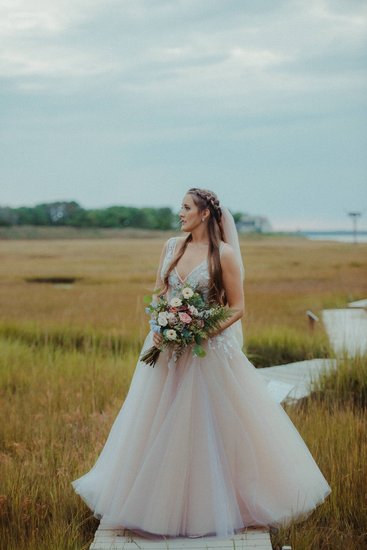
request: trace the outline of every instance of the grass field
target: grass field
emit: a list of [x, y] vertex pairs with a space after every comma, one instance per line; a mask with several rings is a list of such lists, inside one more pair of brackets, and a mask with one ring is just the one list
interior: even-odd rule
[[[87, 549], [98, 523], [70, 486], [70, 482], [93, 465], [127, 393], [140, 346], [148, 330], [143, 297], [150, 293], [154, 284], [158, 259], [163, 242], [170, 234], [160, 234], [153, 238], [129, 238], [24, 240], [10, 239], [0, 241], [0, 403], [3, 416], [0, 444], [0, 539], [7, 550], [56, 550]], [[241, 243], [246, 271], [245, 288], [244, 351], [257, 367], [313, 357], [327, 356], [331, 352], [321, 323], [311, 332], [307, 326], [306, 310], [311, 309], [317, 314], [324, 308], [341, 306], [367, 296], [367, 244], [335, 243], [283, 237], [247, 237]], [[274, 546], [289, 543], [296, 550], [362, 548], [367, 545], [367, 521], [365, 483], [367, 454], [366, 401], [366, 356], [353, 361], [345, 360], [337, 374], [324, 381], [312, 396], [286, 409], [332, 487], [333, 493], [306, 521], [272, 536]], [[70, 286], [33, 282], [29, 278], [77, 278]]]

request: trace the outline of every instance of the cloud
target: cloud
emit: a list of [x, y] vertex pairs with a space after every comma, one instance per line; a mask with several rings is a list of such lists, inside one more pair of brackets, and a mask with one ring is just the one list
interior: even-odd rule
[[[104, 186], [105, 199], [113, 203], [120, 188], [123, 198], [137, 204], [142, 196], [155, 205], [161, 200], [154, 190], [158, 185], [170, 195], [173, 181], [220, 187], [225, 180], [238, 190], [238, 197], [247, 208], [280, 219], [294, 219], [294, 204], [300, 203], [299, 219], [312, 220], [314, 208], [308, 197], [321, 199], [318, 214], [326, 219], [325, 209], [336, 212], [346, 200], [345, 181], [351, 181], [351, 208], [354, 195], [362, 201], [363, 191], [356, 185], [365, 180], [365, 157], [366, 67], [367, 5], [360, 0], [171, 0], [1, 0], [0, 5], [0, 64], [2, 124], [2, 147], [7, 156], [0, 175], [9, 182], [10, 195], [22, 186], [33, 196], [52, 196], [61, 181], [71, 193], [81, 181], [77, 199], [82, 203], [92, 199], [96, 206], [101, 199], [101, 183], [108, 177], [109, 186]], [[269, 198], [265, 207], [263, 196]]]
[[[111, 76], [124, 91], [154, 93], [159, 89], [168, 93], [212, 94], [243, 95], [263, 89], [299, 91], [326, 85], [319, 71], [311, 71], [312, 63], [343, 51], [344, 58], [362, 46], [366, 36], [367, 14], [363, 4], [356, 2], [346, 11], [342, 2], [327, 3], [321, 0], [277, 3], [276, 10], [273, 2], [259, 2], [261, 10], [248, 10], [249, 2], [187, 2], [114, 1], [106, 2], [94, 0], [57, 1], [17, 0], [3, 4], [0, 10], [0, 29], [1, 43], [0, 74], [7, 79], [13, 79], [16, 87], [23, 89], [33, 75], [48, 91], [53, 82], [55, 93], [71, 85], [77, 79], [87, 88], [91, 85], [87, 77]], [[300, 75], [302, 64], [308, 65], [308, 70]], [[213, 88], [214, 79], [218, 84]]]

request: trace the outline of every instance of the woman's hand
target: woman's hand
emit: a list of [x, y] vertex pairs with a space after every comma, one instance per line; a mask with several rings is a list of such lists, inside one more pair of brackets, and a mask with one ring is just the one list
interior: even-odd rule
[[215, 329], [211, 330], [209, 334], [208, 333], [208, 338], [213, 338], [219, 335], [220, 333], [221, 335], [222, 329], [218, 329], [214, 330]]
[[161, 334], [159, 333], [154, 332], [153, 335], [153, 342], [155, 347], [160, 348], [161, 344], [162, 344], [163, 338]]

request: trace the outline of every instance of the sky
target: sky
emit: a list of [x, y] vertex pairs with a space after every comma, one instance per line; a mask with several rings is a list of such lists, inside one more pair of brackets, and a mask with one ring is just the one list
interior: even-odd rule
[[237, 212], [266, 216], [275, 230], [352, 229], [348, 211], [362, 212], [358, 227], [367, 229], [367, 59], [367, 1], [359, 0], [0, 0], [0, 206], [28, 206], [60, 200], [75, 200], [85, 208], [102, 208], [114, 205], [147, 206], [169, 206], [178, 211], [187, 188], [195, 186], [214, 190], [222, 204]]

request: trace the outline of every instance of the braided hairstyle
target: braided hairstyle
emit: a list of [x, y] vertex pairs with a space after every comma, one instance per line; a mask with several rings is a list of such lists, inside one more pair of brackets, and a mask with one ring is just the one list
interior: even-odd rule
[[[221, 222], [222, 213], [217, 195], [210, 190], [198, 188], [190, 188], [187, 193], [191, 195], [195, 204], [198, 208], [199, 212], [209, 209], [210, 213], [208, 220], [209, 248], [208, 251], [209, 277], [210, 275], [208, 301], [211, 303], [218, 303], [225, 305], [227, 301], [224, 291], [219, 249], [221, 239], [224, 240]], [[164, 279], [164, 288], [161, 294], [163, 294], [168, 290], [169, 280], [169, 274], [183, 255], [187, 247], [188, 243], [192, 241], [191, 232], [185, 239], [180, 249], [167, 270]]]

